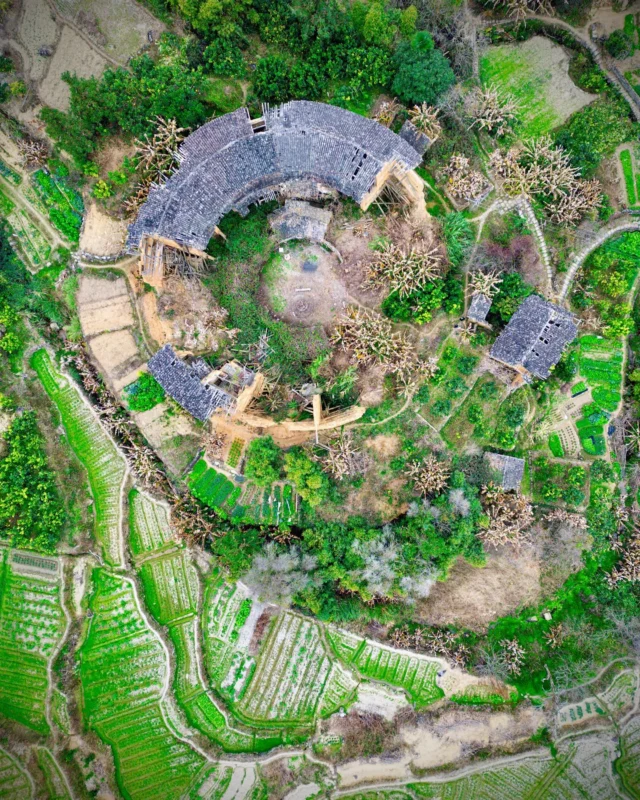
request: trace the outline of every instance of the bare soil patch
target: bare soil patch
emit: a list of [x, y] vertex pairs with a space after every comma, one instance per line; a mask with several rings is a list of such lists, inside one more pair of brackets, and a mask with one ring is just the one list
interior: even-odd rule
[[131, 158], [135, 153], [135, 145], [132, 143], [127, 143], [116, 137], [109, 140], [107, 144], [99, 150], [95, 157], [96, 162], [100, 168], [100, 173], [102, 177], [106, 177], [108, 172], [115, 170], [120, 168], [125, 157]]
[[460, 558], [453, 567], [446, 581], [437, 583], [428, 598], [416, 605], [417, 618], [429, 624], [442, 626], [452, 624], [463, 626], [478, 631], [484, 631], [493, 619], [512, 612], [522, 606], [536, 602], [541, 597], [541, 565], [538, 556], [533, 547], [526, 547], [517, 554], [510, 550], [488, 552], [485, 567], [473, 567]]
[[132, 2], [123, 3], [119, 0], [55, 0], [62, 15], [73, 22], [112, 58], [124, 65], [130, 57], [135, 55], [148, 42], [147, 33], [151, 31], [155, 42], [165, 29], [165, 25], [149, 13], [140, 3]]
[[392, 458], [398, 454], [400, 450], [401, 444], [399, 436], [395, 434], [389, 435], [381, 434], [367, 439], [365, 443], [367, 447], [371, 449], [378, 455], [385, 459]]
[[20, 41], [25, 47], [31, 62], [28, 78], [33, 81], [38, 81], [43, 79], [50, 64], [50, 59], [40, 56], [38, 52], [40, 48], [45, 47], [54, 48], [58, 37], [58, 26], [54, 16], [46, 0], [25, 0], [22, 6], [22, 12], [17, 33]]
[[77, 33], [66, 24], [62, 30], [61, 36], [52, 58], [45, 78], [41, 83], [39, 89], [39, 96], [45, 104], [64, 111], [69, 108], [70, 93], [68, 85], [62, 80], [62, 73], [68, 72], [82, 78], [97, 77], [101, 75], [107, 65], [107, 61]]
[[133, 326], [135, 321], [125, 278], [119, 278], [112, 280], [92, 275], [83, 274], [80, 280], [76, 301], [83, 333], [86, 338], [109, 331], [116, 331]]
[[338, 257], [316, 244], [310, 244], [300, 247], [284, 247], [285, 252], [281, 257], [279, 266], [280, 272], [265, 289], [268, 302], [274, 314], [288, 323], [306, 326], [322, 325], [330, 327], [335, 316], [343, 311], [349, 304], [349, 297], [337, 270]]
[[80, 249], [89, 254], [101, 257], [114, 256], [122, 251], [126, 237], [127, 223], [110, 217], [99, 208], [95, 202], [90, 202], [86, 212], [84, 226], [80, 240]]
[[189, 464], [194, 457], [201, 443], [202, 431], [198, 429], [189, 415], [180, 411], [176, 411], [174, 406], [170, 407], [166, 401], [147, 411], [132, 414], [137, 425], [149, 443], [163, 461], [175, 475], [179, 475]]
[[135, 340], [130, 330], [126, 329], [113, 332], [103, 333], [91, 339], [89, 343], [89, 347], [102, 373], [118, 395], [123, 388], [137, 379], [140, 370], [144, 363]]

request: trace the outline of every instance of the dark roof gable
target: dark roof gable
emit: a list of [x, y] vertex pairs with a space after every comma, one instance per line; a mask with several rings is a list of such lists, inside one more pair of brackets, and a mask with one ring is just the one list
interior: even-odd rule
[[183, 408], [201, 421], [206, 421], [217, 408], [229, 409], [234, 401], [232, 396], [216, 387], [201, 383], [202, 367], [194, 369], [183, 361], [176, 355], [171, 346], [167, 344], [162, 348], [149, 360], [148, 365], [149, 370], [166, 392]]
[[551, 369], [559, 360], [564, 349], [577, 335], [577, 325], [573, 316], [570, 312], [545, 300], [537, 295], [530, 295], [521, 304], [494, 344], [490, 353], [493, 358], [513, 367], [522, 366], [538, 378], [548, 378]]

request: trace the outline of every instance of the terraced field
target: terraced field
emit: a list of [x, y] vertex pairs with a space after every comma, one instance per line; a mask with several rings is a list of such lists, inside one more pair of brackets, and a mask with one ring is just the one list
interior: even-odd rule
[[178, 738], [166, 721], [162, 702], [168, 677], [168, 662], [163, 646], [148, 626], [141, 612], [131, 583], [122, 577], [112, 575], [105, 568], [96, 568], [91, 576], [94, 588], [90, 601], [91, 616], [86, 636], [79, 653], [85, 723], [112, 747], [116, 764], [116, 775], [119, 786], [125, 797], [155, 800], [172, 800], [188, 791], [206, 763], [205, 758], [184, 741]]
[[413, 783], [393, 789], [386, 789], [358, 792], [343, 796], [344, 800], [403, 800], [407, 798], [433, 798], [439, 800], [546, 800], [610, 800], [619, 796], [612, 781], [609, 768], [612, 755], [610, 743], [591, 737], [577, 745], [568, 745], [556, 758], [535, 756], [495, 769], [485, 768], [464, 777], [448, 781], [437, 781]]
[[122, 549], [122, 486], [126, 471], [125, 460], [106, 433], [75, 385], [56, 368], [47, 352], [42, 349], [32, 355], [31, 364], [36, 371], [47, 393], [57, 408], [71, 445], [77, 457], [86, 469], [94, 502], [95, 518], [94, 532], [107, 564], [120, 567], [124, 563]]
[[199, 578], [186, 550], [166, 550], [171, 538], [169, 518], [165, 507], [141, 493], [132, 492], [130, 496], [131, 508], [131, 532], [132, 550], [139, 551], [146, 547], [146, 559], [139, 568], [147, 605], [156, 621], [166, 626], [176, 654], [176, 667], [173, 685], [175, 696], [190, 725], [230, 752], [251, 752], [268, 750], [282, 743], [282, 736], [270, 734], [265, 735], [253, 730], [234, 729], [228, 726], [226, 718], [208, 693], [198, 665], [198, 628], [197, 607], [199, 592]]
[[325, 642], [323, 628], [318, 623], [283, 610], [271, 621], [269, 630], [255, 658], [248, 653], [248, 648], [263, 607], [250, 599], [242, 586], [227, 584], [214, 576], [207, 584], [203, 613], [205, 664], [213, 685], [242, 720], [259, 725], [310, 725], [319, 717], [327, 716], [354, 700], [358, 682], [335, 658]]
[[[47, 696], [49, 691], [48, 665], [61, 641], [66, 624], [61, 602], [60, 573], [57, 558], [43, 558], [15, 551], [0, 549], [0, 709], [4, 715], [46, 735], [49, 730], [46, 709]], [[54, 566], [51, 570], [34, 568], [33, 561]]]
[[30, 800], [33, 796], [32, 782], [27, 774], [18, 763], [15, 758], [2, 748], [0, 748], [0, 800]]
[[44, 774], [49, 800], [72, 800], [68, 787], [60, 767], [50, 751], [44, 747], [38, 747], [36, 750], [38, 766]]
[[391, 684], [405, 690], [415, 707], [423, 707], [443, 697], [444, 693], [436, 681], [438, 671], [443, 666], [442, 661], [413, 653], [396, 651], [336, 629], [327, 629], [327, 636], [338, 657], [356, 669], [363, 676]]
[[620, 776], [624, 786], [632, 797], [640, 796], [640, 717], [634, 716], [623, 729], [620, 741], [621, 743], [622, 756], [616, 764], [616, 769]]

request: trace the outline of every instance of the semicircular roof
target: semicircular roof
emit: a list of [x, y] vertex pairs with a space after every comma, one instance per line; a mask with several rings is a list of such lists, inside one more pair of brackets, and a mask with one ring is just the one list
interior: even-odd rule
[[247, 111], [243, 108], [208, 122], [185, 139], [178, 154], [180, 168], [161, 186], [154, 186], [129, 231], [127, 248], [134, 252], [145, 235], [160, 235], [183, 245], [205, 250], [218, 222], [232, 209], [245, 213], [249, 205], [275, 196], [275, 192], [282, 184], [292, 180], [311, 179], [335, 189], [359, 202], [367, 195], [384, 164], [395, 160], [403, 169], [412, 169], [421, 162], [421, 154], [407, 141], [375, 121], [331, 105], [307, 101], [293, 101], [274, 108], [264, 106], [265, 130], [255, 133]]

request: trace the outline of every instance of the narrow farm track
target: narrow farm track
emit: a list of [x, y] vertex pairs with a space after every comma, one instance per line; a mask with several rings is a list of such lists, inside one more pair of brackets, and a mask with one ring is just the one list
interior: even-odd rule
[[640, 218], [632, 217], [625, 217], [627, 218], [618, 219], [611, 225], [604, 228], [597, 234], [595, 238], [591, 241], [577, 253], [573, 257], [570, 262], [568, 272], [557, 297], [562, 301], [566, 300], [574, 280], [583, 264], [586, 259], [597, 249], [609, 239], [626, 232], [636, 231], [640, 231]]

